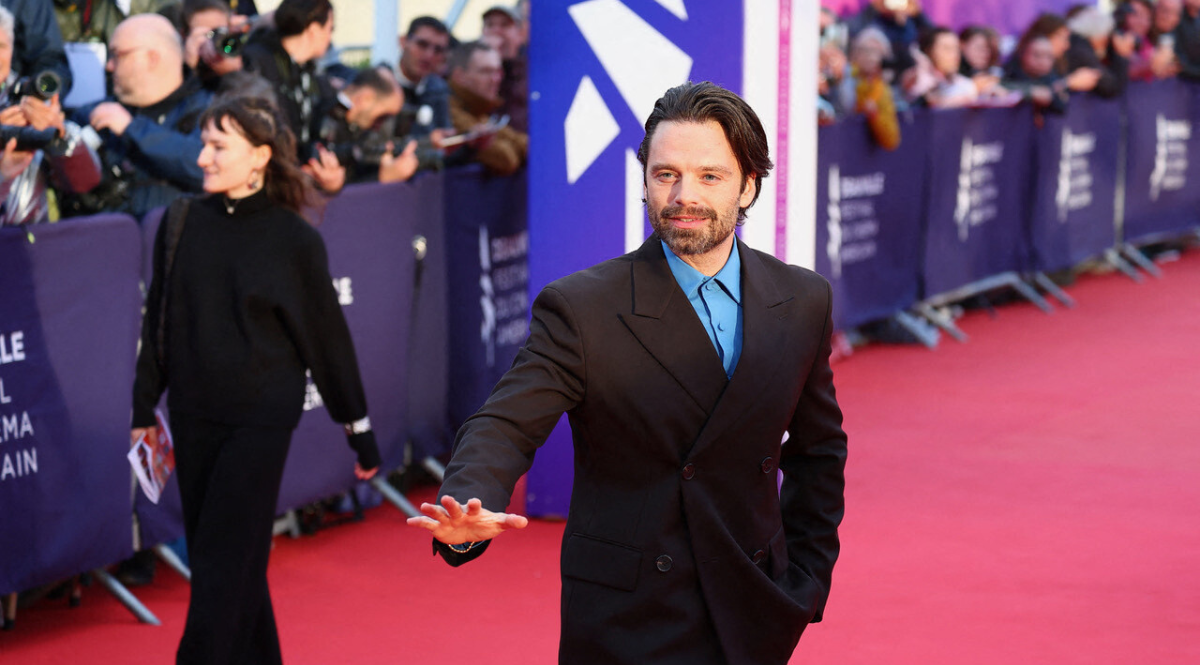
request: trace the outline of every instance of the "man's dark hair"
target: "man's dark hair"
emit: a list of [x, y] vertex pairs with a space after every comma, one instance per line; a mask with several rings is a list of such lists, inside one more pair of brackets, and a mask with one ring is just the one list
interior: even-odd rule
[[396, 89], [392, 81], [377, 67], [370, 67], [358, 71], [348, 85], [349, 88], [368, 88], [375, 92], [379, 97], [386, 97], [394, 93]]
[[423, 27], [429, 28], [440, 34], [449, 34], [449, 29], [443, 22], [436, 18], [431, 16], [421, 16], [412, 20], [406, 33], [406, 38], [412, 38], [419, 29]]
[[232, 15], [232, 10], [227, 0], [185, 0], [182, 4], [182, 18], [185, 29], [183, 33], [185, 38], [190, 30], [192, 21], [195, 15], [207, 11], [219, 11], [228, 16]]
[[333, 9], [329, 0], [283, 0], [276, 10], [274, 16], [274, 22], [277, 33], [281, 37], [290, 37], [300, 34], [310, 25], [314, 23], [323, 25], [328, 21]]
[[485, 52], [493, 51], [492, 47], [485, 43], [477, 40], [460, 44], [450, 52], [447, 62], [447, 72], [452, 72], [458, 69], [466, 69], [469, 65], [475, 53], [480, 51]]
[[643, 167], [643, 176], [646, 171], [650, 143], [659, 124], [664, 121], [694, 123], [716, 122], [721, 126], [739, 165], [744, 190], [744, 178], [751, 173], [755, 175], [755, 192], [750, 204], [739, 210], [739, 223], [744, 220], [746, 210], [754, 204], [761, 192], [761, 182], [773, 167], [769, 154], [768, 140], [762, 124], [753, 109], [737, 94], [707, 81], [699, 83], [688, 83], [669, 89], [656, 103], [645, 125], [645, 136], [638, 150], [638, 158]]
[[935, 26], [922, 32], [918, 39], [918, 49], [927, 56], [930, 56], [933, 48], [938, 38], [944, 35], [949, 35], [957, 38], [956, 33], [944, 26]]

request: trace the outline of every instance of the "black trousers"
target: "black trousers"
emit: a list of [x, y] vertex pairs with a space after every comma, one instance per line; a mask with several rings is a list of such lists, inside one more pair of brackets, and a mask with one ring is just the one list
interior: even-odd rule
[[276, 506], [292, 429], [227, 426], [172, 412], [171, 422], [192, 579], [190, 600], [184, 632], [175, 658], [178, 665], [277, 665], [283, 661], [266, 576]]

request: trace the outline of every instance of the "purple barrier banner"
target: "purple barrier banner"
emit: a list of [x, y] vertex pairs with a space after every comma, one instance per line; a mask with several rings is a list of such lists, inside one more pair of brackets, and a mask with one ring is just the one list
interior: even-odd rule
[[969, 109], [932, 112], [929, 148], [929, 187], [926, 238], [924, 256], [924, 297], [934, 296], [1004, 272], [1025, 270], [1029, 264], [1029, 251], [1026, 232], [1032, 183], [1029, 176], [1034, 125], [1030, 106], [1006, 109]]
[[1183, 233], [1200, 225], [1200, 172], [1189, 164], [1200, 162], [1200, 132], [1196, 131], [1200, 106], [1194, 99], [1197, 93], [1196, 85], [1171, 80], [1148, 83], [1132, 82], [1124, 99], [1128, 122], [1128, 159], [1123, 240], [1134, 244]]
[[[927, 0], [921, 3], [925, 13], [933, 23], [958, 29], [971, 24], [980, 24], [995, 28], [1003, 35], [1019, 36], [1032, 21], [1042, 12], [1053, 12], [1062, 15], [1071, 7], [1079, 3], [1074, 0]], [[830, 8], [844, 17], [853, 16], [863, 7], [869, 4], [868, 0], [821, 0], [821, 6]]]
[[457, 426], [478, 410], [508, 367], [528, 335], [530, 303], [529, 294], [529, 238], [526, 211], [526, 176], [524, 170], [507, 177], [488, 176], [479, 168], [448, 171], [445, 176], [445, 229], [448, 264], [453, 267], [448, 276], [449, 311], [450, 377], [449, 410], [451, 422]]
[[929, 115], [920, 113], [914, 120], [901, 123], [902, 142], [897, 151], [880, 150], [871, 138], [864, 119], [855, 116], [819, 131], [817, 213], [816, 268], [832, 285], [834, 297], [834, 322], [836, 329], [845, 329], [888, 316], [913, 304], [918, 300], [920, 273], [915, 257], [920, 255], [924, 217], [923, 194], [926, 182], [925, 157], [928, 147]]
[[[412, 246], [421, 189], [406, 183], [352, 185], [328, 203], [319, 227], [328, 251], [330, 270], [354, 343], [372, 424], [386, 468], [396, 467], [403, 461], [408, 393], [407, 354], [415, 268]], [[303, 417], [294, 434], [284, 474], [278, 507], [281, 512], [342, 492], [354, 484], [354, 453], [346, 444], [341, 425], [332, 421], [316, 388], [310, 378]]]
[[1030, 235], [1035, 269], [1046, 271], [1065, 269], [1098, 255], [1115, 244], [1115, 193], [1118, 174], [1121, 126], [1121, 101], [1103, 99], [1089, 95], [1075, 95], [1065, 116], [1047, 114], [1043, 127], [1034, 131], [1034, 150], [1036, 161], [1035, 194], [1030, 221]]
[[125, 455], [129, 448], [130, 388], [132, 384], [141, 304], [138, 286], [141, 246], [137, 223], [125, 215], [103, 215], [48, 225], [0, 229], [0, 376], [0, 594], [20, 591], [127, 558], [132, 550], [129, 498], [131, 471]]

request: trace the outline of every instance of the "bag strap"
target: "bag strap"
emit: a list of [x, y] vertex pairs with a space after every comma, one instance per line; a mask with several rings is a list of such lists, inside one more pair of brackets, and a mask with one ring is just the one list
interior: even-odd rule
[[165, 247], [156, 336], [157, 348], [157, 358], [160, 368], [166, 368], [166, 338], [168, 295], [170, 291], [170, 278], [174, 261], [187, 217], [191, 201], [191, 197], [183, 197], [168, 207], [164, 215]]

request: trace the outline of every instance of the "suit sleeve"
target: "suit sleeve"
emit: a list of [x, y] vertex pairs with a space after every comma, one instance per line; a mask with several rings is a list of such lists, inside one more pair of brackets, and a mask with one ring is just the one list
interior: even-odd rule
[[[450, 495], [461, 503], [477, 497], [489, 511], [505, 511], [518, 479], [530, 469], [536, 451], [545, 441], [563, 414], [578, 405], [583, 398], [586, 383], [583, 341], [567, 299], [553, 287], [548, 287], [534, 300], [529, 338], [482, 408], [463, 425], [458, 434], [439, 497]], [[458, 565], [477, 557], [485, 548], [478, 547], [466, 554], [454, 554], [435, 541], [435, 547], [451, 565]]]
[[790, 563], [800, 569], [815, 585], [815, 597], [812, 605], [816, 610], [813, 622], [820, 621], [829, 592], [833, 566], [839, 554], [840, 546], [837, 530], [844, 513], [844, 470], [847, 453], [847, 437], [842, 428], [842, 414], [836, 400], [830, 363], [832, 327], [831, 314], [832, 295], [828, 283], [823, 281], [825, 304], [825, 318], [818, 352], [809, 373], [789, 427], [789, 437], [782, 448], [780, 468], [784, 475], [780, 498]]

